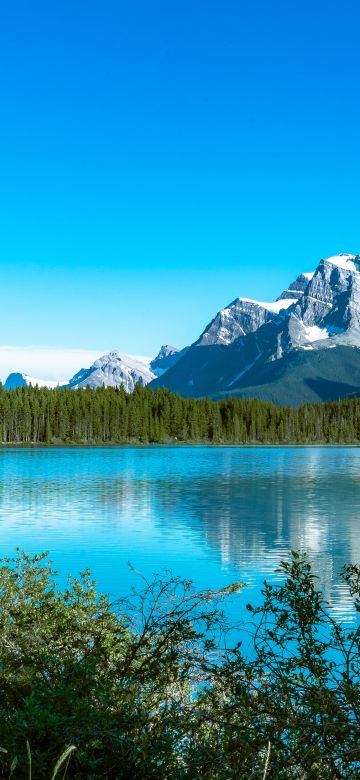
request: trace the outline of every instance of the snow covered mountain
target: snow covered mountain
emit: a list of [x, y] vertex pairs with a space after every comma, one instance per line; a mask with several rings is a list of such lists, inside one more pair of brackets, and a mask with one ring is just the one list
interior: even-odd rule
[[35, 386], [42, 387], [54, 388], [60, 385], [61, 382], [50, 380], [37, 379], [26, 374], [25, 373], [13, 372], [7, 378], [4, 384], [4, 389], [6, 390], [15, 389], [19, 387]]
[[309, 281], [302, 296], [289, 311], [287, 317], [282, 320], [273, 320], [273, 330], [264, 333], [270, 340], [269, 345], [272, 359], [278, 359], [293, 349], [319, 349], [330, 348], [340, 344], [345, 346], [360, 347], [360, 255], [343, 254], [321, 260], [315, 272]]
[[168, 369], [176, 364], [186, 352], [187, 348], [181, 350], [164, 344], [155, 358], [133, 356], [117, 351], [113, 351], [99, 358], [87, 369], [82, 369], [73, 376], [68, 386], [72, 388], [97, 387], [105, 386], [110, 387], [124, 386], [126, 392], [133, 392], [135, 385], [139, 383], [144, 386], [155, 378], [163, 375]]
[[225, 308], [219, 311], [215, 317], [207, 326], [195, 344], [197, 346], [203, 346], [215, 344], [221, 344], [228, 345], [234, 342], [239, 337], [255, 331], [265, 323], [271, 320], [281, 311], [287, 309], [302, 296], [306, 286], [313, 274], [301, 274], [274, 302], [262, 302], [244, 297], [237, 298]]
[[82, 369], [76, 374], [72, 378], [69, 382], [68, 387], [75, 389], [89, 387], [95, 388], [104, 386], [109, 387], [118, 387], [122, 385], [128, 393], [133, 392], [136, 384], [139, 383], [144, 386], [155, 378], [155, 374], [150, 369], [151, 358], [133, 356], [117, 351], [112, 351], [109, 354], [102, 356], [97, 360], [87, 369]]
[[313, 274], [301, 274], [277, 300], [287, 305], [267, 316], [254, 305], [245, 331], [242, 308], [235, 302], [230, 314], [231, 328], [221, 314], [231, 309], [222, 310], [182, 359], [160, 379], [153, 381], [152, 387], [163, 385], [185, 395], [221, 397], [229, 394], [250, 395], [283, 403], [294, 403], [343, 396], [360, 390], [360, 255], [341, 254], [321, 260]]
[[[335, 343], [360, 347], [360, 255], [343, 254], [321, 261], [309, 285], [301, 309], [295, 310], [294, 315], [299, 317], [304, 327], [318, 326], [321, 332], [312, 333], [311, 341], [323, 343], [317, 346], [332, 347]], [[324, 344], [324, 339], [330, 341]]]
[[211, 321], [195, 344], [197, 346], [204, 346], [218, 344], [228, 345], [232, 343], [239, 337], [255, 331], [263, 324], [271, 319], [283, 309], [287, 308], [294, 303], [293, 299], [281, 300], [269, 303], [261, 302], [243, 297], [236, 299], [225, 308], [219, 311], [215, 318]]

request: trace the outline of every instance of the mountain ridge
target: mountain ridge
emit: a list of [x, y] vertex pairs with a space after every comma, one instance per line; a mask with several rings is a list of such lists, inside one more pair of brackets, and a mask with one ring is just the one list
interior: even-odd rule
[[[259, 323], [258, 328], [253, 318], [249, 332], [238, 335], [229, 343], [206, 344], [200, 339], [193, 343], [185, 357], [161, 379], [152, 381], [151, 387], [164, 386], [181, 394], [199, 397], [206, 395], [217, 398], [231, 394], [243, 396], [250, 387], [253, 396], [269, 400], [273, 395], [270, 383], [276, 379], [265, 381], [260, 377], [282, 374], [284, 389], [277, 391], [277, 403], [298, 403], [309, 397], [306, 371], [311, 372], [315, 359], [310, 358], [288, 359], [292, 352], [299, 350], [306, 352], [326, 350], [326, 357], [321, 362], [321, 372], [317, 380], [317, 390], [311, 395], [311, 400], [322, 400], [329, 397], [331, 376], [326, 368], [326, 359], [335, 377], [341, 376], [342, 364], [346, 355], [347, 374], [351, 373], [348, 365], [353, 364], [354, 375], [360, 386], [360, 378], [357, 373], [358, 353], [353, 351], [360, 349], [360, 256], [343, 253], [320, 261], [314, 273], [301, 274], [289, 287], [295, 293], [296, 285], [302, 284], [289, 304]], [[291, 366], [302, 364], [300, 385], [290, 382], [289, 373]], [[339, 387], [336, 381], [332, 392], [339, 393]], [[350, 384], [351, 391], [356, 392], [357, 385]], [[336, 353], [330, 357], [329, 349], [336, 349]], [[323, 375], [324, 392], [320, 389]], [[339, 347], [348, 348], [350, 352], [342, 351]]]

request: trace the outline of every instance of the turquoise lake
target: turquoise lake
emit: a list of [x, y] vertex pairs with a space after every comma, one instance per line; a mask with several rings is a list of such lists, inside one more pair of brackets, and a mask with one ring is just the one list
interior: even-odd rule
[[90, 567], [101, 588], [114, 597], [128, 593], [132, 585], [140, 585], [128, 562], [145, 576], [166, 569], [193, 580], [198, 587], [221, 587], [235, 580], [243, 580], [248, 586], [236, 601], [236, 617], [244, 618], [246, 602], [257, 603], [259, 596], [259, 587], [264, 578], [274, 580], [280, 560], [286, 558], [291, 548], [307, 550], [321, 585], [334, 613], [343, 621], [353, 620], [353, 609], [339, 578], [339, 571], [345, 562], [360, 562], [360, 448], [273, 448], [146, 447], [140, 448], [100, 448], [0, 449], [0, 555], [11, 555], [17, 546], [29, 552], [48, 550], [62, 576]]

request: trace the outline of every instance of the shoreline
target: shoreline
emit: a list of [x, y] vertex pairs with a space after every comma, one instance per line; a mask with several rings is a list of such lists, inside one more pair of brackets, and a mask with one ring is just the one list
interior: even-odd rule
[[298, 443], [223, 443], [196, 442], [140, 443], [135, 442], [113, 443], [83, 443], [79, 442], [57, 443], [9, 443], [0, 443], [0, 450], [19, 449], [75, 449], [173, 449], [196, 448], [223, 449], [298, 449], [313, 448], [332, 449], [337, 448], [354, 449], [360, 448], [360, 442], [348, 443], [326, 443], [322, 442]]

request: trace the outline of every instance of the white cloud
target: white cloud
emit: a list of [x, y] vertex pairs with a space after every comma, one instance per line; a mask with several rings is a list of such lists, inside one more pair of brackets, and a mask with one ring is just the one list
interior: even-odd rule
[[68, 380], [81, 368], [88, 367], [100, 356], [109, 351], [108, 349], [100, 350], [95, 350], [75, 348], [62, 348], [43, 346], [28, 346], [24, 347], [18, 346], [0, 345], [0, 379], [3, 383], [11, 372], [19, 372], [28, 374], [39, 379], [54, 380], [62, 383]]

